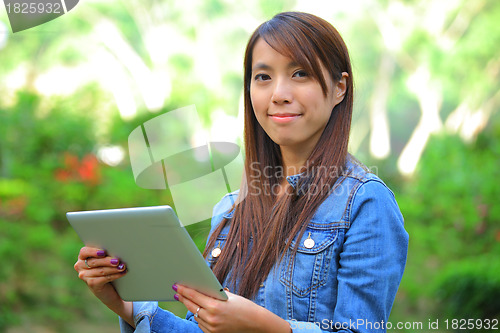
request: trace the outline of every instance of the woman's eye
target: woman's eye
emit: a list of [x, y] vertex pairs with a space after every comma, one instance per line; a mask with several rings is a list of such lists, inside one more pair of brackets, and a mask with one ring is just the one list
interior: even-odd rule
[[294, 72], [293, 76], [296, 77], [302, 78], [303, 77], [307, 77], [308, 75], [308, 73], [303, 70], [299, 70], [295, 72]]
[[264, 81], [269, 80], [271, 79], [269, 75], [265, 74], [258, 74], [255, 76], [255, 80], [258, 81]]

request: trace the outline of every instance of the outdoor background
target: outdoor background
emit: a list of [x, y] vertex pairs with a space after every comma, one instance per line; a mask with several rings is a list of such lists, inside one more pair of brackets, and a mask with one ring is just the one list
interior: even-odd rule
[[[500, 318], [500, 111], [500, 0], [360, 0], [350, 1], [186, 0], [182, 1], [142, 0], [107, 1], [83, 0], [66, 15], [35, 28], [12, 34], [4, 7], [0, 7], [0, 332], [118, 332], [117, 318], [94, 298], [73, 269], [81, 243], [64, 215], [68, 211], [170, 204], [172, 199], [168, 191], [141, 189], [135, 184], [128, 155], [127, 139], [132, 130], [146, 121], [176, 108], [194, 104], [212, 141], [238, 142], [242, 128], [241, 112], [243, 51], [249, 35], [258, 25], [282, 10], [300, 10], [317, 14], [332, 23], [344, 37], [352, 57], [356, 92], [350, 151], [371, 168], [394, 190], [411, 239], [406, 270], [389, 321], [422, 322], [425, 333], [429, 320], [440, 319], [440, 331], [445, 331], [444, 320]], [[199, 248], [203, 248], [209, 225], [205, 222], [188, 227]], [[163, 304], [181, 316], [186, 313], [181, 304]]]

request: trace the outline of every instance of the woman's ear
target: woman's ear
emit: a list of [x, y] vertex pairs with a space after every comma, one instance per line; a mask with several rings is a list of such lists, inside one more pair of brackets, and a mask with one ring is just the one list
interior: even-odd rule
[[347, 80], [349, 76], [349, 74], [345, 72], [342, 72], [342, 76], [340, 80], [336, 83], [335, 92], [335, 96], [337, 100], [337, 103], [340, 103], [343, 99], [345, 95], [347, 88]]

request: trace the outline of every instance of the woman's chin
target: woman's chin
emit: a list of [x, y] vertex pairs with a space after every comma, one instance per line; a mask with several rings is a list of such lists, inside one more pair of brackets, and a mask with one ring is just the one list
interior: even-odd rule
[[272, 139], [275, 143], [281, 147], [281, 146], [286, 147], [294, 146], [298, 144], [296, 138], [288, 137], [280, 137], [278, 138], [272, 138]]

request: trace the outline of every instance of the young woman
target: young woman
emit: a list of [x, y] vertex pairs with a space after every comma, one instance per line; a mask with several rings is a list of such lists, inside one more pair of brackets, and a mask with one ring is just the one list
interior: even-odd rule
[[215, 274], [228, 291], [229, 300], [220, 301], [180, 285], [173, 285], [177, 298], [190, 311], [184, 320], [161, 308], [154, 302], [123, 302], [109, 282], [122, 277], [127, 270], [117, 259], [107, 256], [102, 249], [83, 247], [74, 268], [96, 296], [119, 315], [122, 332], [219, 332], [385, 332], [387, 321], [405, 266], [409, 234], [404, 229], [402, 216], [392, 193], [382, 181], [349, 155], [347, 150], [353, 104], [353, 78], [348, 51], [338, 32], [327, 22], [313, 15], [295, 12], [280, 13], [258, 27], [248, 42], [244, 63], [245, 131], [245, 174], [242, 189], [223, 198], [214, 209], [210, 234], [204, 254]]

